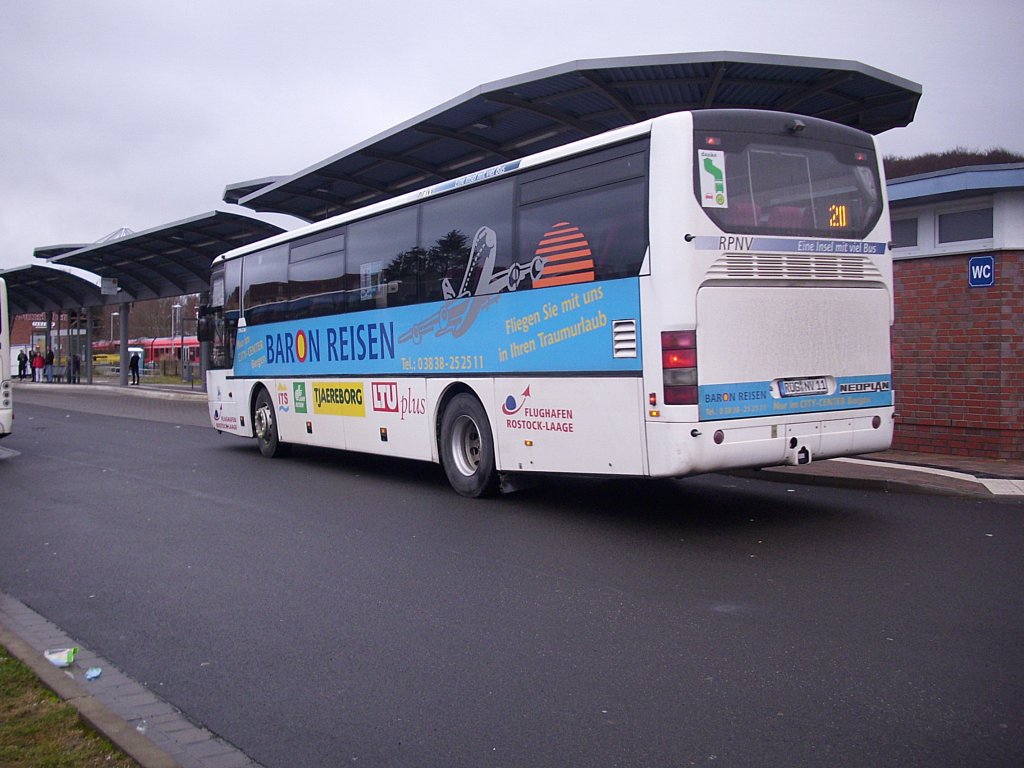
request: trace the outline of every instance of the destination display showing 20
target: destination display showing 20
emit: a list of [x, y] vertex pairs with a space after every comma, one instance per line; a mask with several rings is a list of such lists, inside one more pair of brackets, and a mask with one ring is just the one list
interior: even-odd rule
[[830, 228], [849, 228], [849, 212], [847, 204], [831, 204], [828, 208], [828, 223]]

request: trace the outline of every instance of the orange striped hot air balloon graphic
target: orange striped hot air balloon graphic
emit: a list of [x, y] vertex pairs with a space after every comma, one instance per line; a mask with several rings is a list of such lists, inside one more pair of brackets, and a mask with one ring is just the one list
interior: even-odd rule
[[532, 287], [546, 287], [594, 281], [595, 277], [592, 253], [589, 243], [580, 229], [569, 222], [562, 221], [555, 224], [551, 230], [545, 233], [534, 254], [544, 259], [544, 267], [539, 277], [533, 280]]

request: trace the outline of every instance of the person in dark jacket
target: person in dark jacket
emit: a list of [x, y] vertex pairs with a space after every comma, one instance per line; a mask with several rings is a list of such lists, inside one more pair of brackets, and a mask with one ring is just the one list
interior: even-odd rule
[[133, 352], [129, 364], [129, 368], [132, 378], [131, 385], [139, 385], [139, 370], [140, 360], [137, 352]]

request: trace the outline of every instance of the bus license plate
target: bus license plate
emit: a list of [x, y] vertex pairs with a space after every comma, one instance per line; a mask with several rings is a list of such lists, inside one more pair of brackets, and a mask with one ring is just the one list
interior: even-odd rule
[[812, 378], [807, 378], [780, 380], [779, 384], [780, 394], [783, 397], [792, 397], [813, 395], [828, 394], [829, 388], [827, 379], [823, 377], [816, 377]]

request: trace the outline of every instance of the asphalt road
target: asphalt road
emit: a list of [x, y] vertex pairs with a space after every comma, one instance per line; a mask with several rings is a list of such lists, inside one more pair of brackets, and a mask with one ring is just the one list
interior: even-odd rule
[[205, 424], [204, 405], [109, 394], [39, 394], [19, 391], [16, 434], [2, 443], [22, 454], [0, 463], [0, 587], [265, 766], [1016, 766], [1024, 764], [1024, 520], [1021, 506], [986, 501], [796, 486], [716, 475], [667, 483], [550, 480], [494, 501], [468, 501], [451, 492], [437, 466], [304, 449], [285, 460], [262, 460], [252, 443], [217, 434]]

